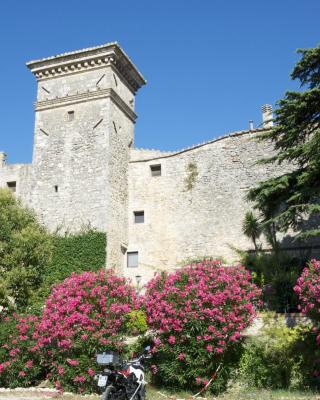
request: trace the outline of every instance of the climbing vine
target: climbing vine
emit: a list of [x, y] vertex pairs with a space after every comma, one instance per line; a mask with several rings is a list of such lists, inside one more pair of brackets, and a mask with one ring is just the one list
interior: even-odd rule
[[187, 167], [187, 172], [188, 174], [186, 178], [185, 179], [186, 190], [188, 191], [192, 190], [195, 184], [197, 176], [199, 175], [198, 170], [196, 163], [192, 162], [190, 162]]

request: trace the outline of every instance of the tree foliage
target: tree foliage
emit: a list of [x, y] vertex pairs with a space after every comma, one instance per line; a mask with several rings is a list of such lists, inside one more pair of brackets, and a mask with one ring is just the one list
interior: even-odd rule
[[2, 310], [24, 307], [28, 304], [32, 292], [41, 284], [42, 278], [42, 271], [45, 265], [50, 261], [52, 252], [52, 241], [50, 236], [46, 231], [37, 221], [33, 213], [22, 206], [8, 190], [0, 190], [0, 273], [1, 277], [0, 288], [0, 305]]
[[[255, 208], [259, 209], [263, 216], [263, 223], [270, 227], [271, 239], [275, 239], [274, 230], [286, 232], [290, 228], [299, 233], [298, 237], [305, 238], [320, 235], [320, 227], [314, 218], [319, 216], [320, 210], [319, 198], [320, 192], [320, 46], [315, 48], [298, 50], [302, 57], [295, 67], [291, 75], [292, 80], [299, 80], [301, 86], [307, 89], [303, 91], [287, 91], [284, 98], [278, 101], [278, 107], [275, 113], [275, 127], [259, 136], [261, 140], [272, 141], [276, 152], [274, 156], [264, 161], [275, 163], [279, 165], [293, 165], [293, 168], [285, 168], [286, 172], [263, 182], [257, 187], [250, 190], [248, 194], [248, 199], [255, 202]], [[309, 220], [308, 224], [303, 222]]]
[[261, 224], [260, 223], [258, 219], [254, 214], [252, 211], [247, 211], [243, 222], [242, 229], [243, 233], [250, 239], [251, 239], [254, 245], [256, 251], [258, 251], [259, 247], [257, 243], [257, 241], [260, 236], [262, 232]]

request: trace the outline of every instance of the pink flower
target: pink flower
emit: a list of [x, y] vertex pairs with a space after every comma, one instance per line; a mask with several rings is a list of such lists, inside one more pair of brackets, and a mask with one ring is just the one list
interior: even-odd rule
[[207, 344], [206, 349], [208, 352], [212, 352], [213, 350], [213, 346], [212, 345], [208, 345]]
[[82, 383], [86, 381], [86, 378], [84, 376], [78, 375], [80, 376], [76, 376], [73, 380], [75, 382], [77, 382]]
[[168, 339], [168, 343], [172, 345], [174, 345], [176, 343], [176, 339], [175, 336], [171, 335], [170, 335]]
[[23, 371], [20, 371], [18, 374], [19, 377], [25, 377], [26, 375], [27, 374]]
[[91, 368], [89, 368], [88, 371], [89, 376], [91, 376], [91, 377], [95, 375], [95, 373], [93, 369]]
[[160, 338], [157, 338], [157, 337], [153, 339], [154, 344], [156, 345], [154, 346], [160, 346], [162, 342], [161, 342]]
[[27, 369], [31, 369], [33, 366], [33, 361], [32, 360], [28, 360], [25, 365]]
[[16, 356], [20, 351], [20, 350], [19, 348], [15, 348], [9, 351], [9, 355], [12, 357]]
[[64, 368], [60, 366], [58, 366], [57, 369], [59, 375], [63, 375], [65, 372]]
[[79, 365], [79, 361], [77, 360], [71, 359], [67, 359], [67, 363], [72, 366], [75, 366]]
[[185, 354], [184, 353], [180, 353], [178, 356], [178, 359], [181, 360], [185, 360]]
[[99, 341], [100, 344], [104, 345], [108, 344], [108, 340], [105, 338], [101, 338]]
[[150, 368], [153, 375], [155, 375], [158, 371], [158, 369], [156, 365], [151, 365]]
[[215, 349], [215, 353], [219, 354], [223, 353], [224, 349], [220, 347], [218, 347]]

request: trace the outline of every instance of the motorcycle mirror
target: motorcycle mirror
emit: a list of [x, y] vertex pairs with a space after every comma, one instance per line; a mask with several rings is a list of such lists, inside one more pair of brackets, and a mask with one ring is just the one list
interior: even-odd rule
[[146, 353], [149, 353], [151, 348], [150, 346], [146, 346], [144, 350]]

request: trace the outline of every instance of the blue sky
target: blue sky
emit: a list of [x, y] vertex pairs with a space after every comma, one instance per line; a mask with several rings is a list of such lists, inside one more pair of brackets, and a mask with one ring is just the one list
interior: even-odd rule
[[113, 1], [107, 0], [59, 0], [51, 1], [25, 0], [3, 0], [0, 4], [1, 70], [0, 77], [1, 94], [0, 98], [1, 112], [0, 150], [7, 151], [9, 163], [31, 162], [34, 122], [33, 103], [35, 99], [36, 85], [34, 78], [24, 65], [26, 61], [117, 40], [137, 66], [149, 83], [139, 91], [137, 98], [136, 146], [166, 150], [174, 150], [211, 139], [229, 132], [248, 128], [248, 120], [253, 119], [256, 127], [261, 123], [261, 105], [265, 103], [275, 104], [285, 91], [297, 87], [290, 80], [289, 75], [298, 56], [294, 52], [298, 47], [313, 47], [320, 43], [320, 0], [223, 0], [130, 0]]

